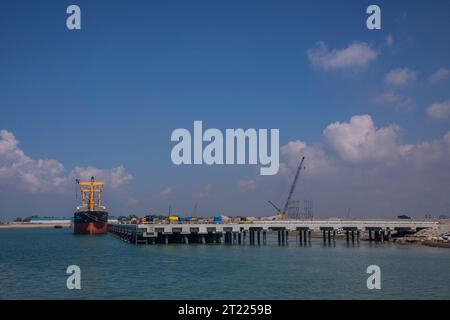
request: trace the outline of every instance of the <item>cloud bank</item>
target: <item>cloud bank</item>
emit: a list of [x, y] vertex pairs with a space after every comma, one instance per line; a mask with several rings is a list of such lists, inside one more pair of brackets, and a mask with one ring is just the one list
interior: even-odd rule
[[108, 169], [102, 168], [97, 168], [92, 166], [84, 167], [77, 166], [68, 172], [65, 168], [62, 163], [57, 160], [51, 159], [33, 159], [27, 155], [19, 146], [19, 142], [11, 131], [4, 130], [0, 130], [0, 182], [9, 187], [15, 188], [23, 192], [34, 194], [40, 194], [54, 192], [55, 189], [63, 192], [69, 190], [76, 178], [83, 179], [88, 179], [93, 175], [99, 180], [103, 180], [113, 189], [118, 189], [127, 184], [134, 178], [130, 175], [123, 166]]
[[319, 42], [317, 48], [312, 48], [307, 51], [307, 55], [312, 65], [317, 68], [325, 70], [337, 70], [361, 68], [366, 67], [369, 63], [377, 58], [378, 52], [375, 50], [368, 44], [364, 42], [353, 42], [345, 48], [339, 49], [334, 49], [330, 50], [324, 42]]
[[450, 100], [446, 100], [448, 101], [438, 102], [432, 103], [432, 104], [428, 106], [427, 111], [428, 115], [432, 118], [438, 120], [445, 120], [449, 118], [450, 116]]
[[378, 127], [371, 116], [367, 115], [356, 115], [345, 121], [334, 122], [326, 126], [320, 142], [310, 145], [300, 140], [292, 140], [281, 147], [281, 158], [279, 181], [270, 181], [270, 188], [265, 180], [256, 180], [256, 193], [263, 193], [265, 197], [276, 202], [284, 201], [301, 157], [305, 155], [305, 169], [302, 173], [294, 196], [297, 200], [310, 199], [314, 201], [314, 212], [318, 217], [335, 216], [345, 216], [350, 207], [354, 216], [362, 217], [373, 216], [384, 217], [388, 216], [393, 217], [405, 213], [421, 217], [425, 214], [446, 214], [450, 208], [450, 199], [448, 195], [450, 188], [450, 131], [446, 132], [441, 138], [429, 141], [421, 141], [411, 144], [401, 143], [405, 132], [398, 125], [394, 124]]
[[410, 69], [405, 67], [406, 68], [400, 68], [394, 69], [388, 72], [385, 77], [385, 82], [390, 85], [395, 86], [404, 86], [415, 81], [417, 78], [416, 72]]
[[432, 84], [436, 84], [446, 79], [450, 78], [450, 70], [444, 68], [440, 68], [434, 73], [430, 76], [429, 80]]

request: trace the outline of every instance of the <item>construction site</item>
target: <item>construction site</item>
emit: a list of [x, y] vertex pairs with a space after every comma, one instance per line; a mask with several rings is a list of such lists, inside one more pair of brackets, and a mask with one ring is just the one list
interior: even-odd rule
[[279, 245], [287, 245], [290, 237], [295, 239], [295, 242], [304, 245], [309, 245], [313, 236], [322, 238], [324, 244], [333, 244], [338, 238], [345, 239], [347, 243], [357, 243], [362, 240], [385, 242], [415, 234], [424, 230], [428, 230], [429, 236], [439, 234], [439, 222], [430, 219], [420, 220], [414, 220], [407, 216], [400, 216], [395, 219], [376, 220], [324, 219], [314, 219], [312, 201], [305, 201], [305, 209], [301, 215], [299, 211], [298, 201], [291, 200], [306, 158], [302, 157], [296, 171], [285, 203], [280, 207], [269, 200], [268, 202], [276, 211], [276, 215], [267, 217], [232, 217], [216, 216], [212, 218], [199, 218], [195, 216], [197, 204], [195, 204], [193, 216], [181, 217], [173, 215], [163, 216], [133, 217], [129, 220], [119, 219], [119, 223], [108, 224], [108, 231], [126, 242], [138, 244], [168, 244], [172, 243], [185, 244], [195, 243], [200, 244], [215, 244], [262, 245], [267, 244], [268, 235], [274, 236]]

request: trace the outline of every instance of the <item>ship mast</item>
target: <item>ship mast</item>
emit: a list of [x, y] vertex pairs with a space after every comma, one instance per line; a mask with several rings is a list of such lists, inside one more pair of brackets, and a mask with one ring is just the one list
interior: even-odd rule
[[[90, 181], [79, 181], [77, 178], [76, 182], [80, 185], [80, 190], [82, 197], [82, 207], [88, 207], [89, 211], [93, 211], [97, 208], [101, 208], [101, 194], [103, 191], [103, 187], [105, 183], [101, 181], [95, 181], [94, 177], [92, 176]], [[94, 195], [97, 194], [97, 197]]]

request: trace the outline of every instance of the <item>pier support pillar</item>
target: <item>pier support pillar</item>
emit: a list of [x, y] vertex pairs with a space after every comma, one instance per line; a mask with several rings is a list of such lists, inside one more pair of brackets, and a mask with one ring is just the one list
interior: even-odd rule
[[257, 240], [259, 246], [261, 244], [260, 239], [260, 230], [258, 230], [257, 233]]
[[357, 230], [357, 240], [359, 243], [360, 239], [360, 230]]
[[281, 242], [281, 230], [276, 231], [278, 232], [278, 243], [280, 246]]
[[312, 232], [311, 230], [308, 230], [308, 242], [311, 242]]
[[353, 244], [355, 241], [355, 232], [353, 229], [351, 232], [351, 238]]
[[369, 233], [369, 241], [371, 242], [373, 240], [372, 237], [372, 231], [370, 228]]
[[333, 241], [337, 240], [336, 239], [336, 232], [337, 231], [333, 230]]
[[289, 231], [290, 230], [286, 230], [285, 232], [286, 234], [285, 241], [286, 245], [288, 243]]
[[331, 230], [328, 230], [328, 243], [331, 243]]
[[266, 244], [267, 242], [267, 234], [265, 230], [263, 232], [263, 244]]
[[323, 230], [323, 242], [326, 243], [326, 232], [327, 231]]
[[285, 231], [283, 230], [281, 230], [281, 242], [284, 246], [285, 242]]
[[[346, 242], [349, 243], [349, 230], [346, 230]], [[353, 230], [352, 233], [353, 235]]]

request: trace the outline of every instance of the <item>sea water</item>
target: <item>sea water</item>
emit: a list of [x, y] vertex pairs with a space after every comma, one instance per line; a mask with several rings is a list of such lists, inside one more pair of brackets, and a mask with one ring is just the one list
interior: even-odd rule
[[[313, 239], [311, 245], [303, 246], [290, 237], [288, 246], [279, 246], [275, 238], [269, 236], [267, 245], [184, 244], [154, 245], [137, 245], [125, 243], [112, 235], [96, 236], [85, 236], [73, 235], [71, 229], [32, 228], [26, 229], [0, 229], [0, 299], [7, 299], [450, 299], [450, 249], [388, 243], [374, 243], [364, 242], [349, 244], [342, 240], [324, 245], [322, 239]], [[69, 276], [66, 272], [69, 265], [78, 265], [81, 271], [81, 290], [68, 290], [66, 283]], [[369, 290], [367, 286], [367, 267], [376, 264], [381, 270], [381, 289]]]

